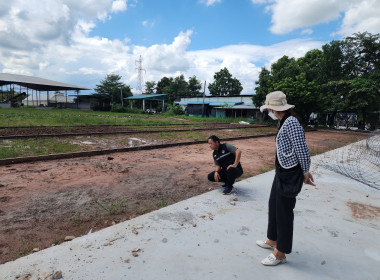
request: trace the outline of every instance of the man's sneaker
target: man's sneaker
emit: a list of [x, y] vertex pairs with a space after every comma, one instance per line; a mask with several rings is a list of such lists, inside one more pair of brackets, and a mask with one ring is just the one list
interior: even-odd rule
[[231, 193], [233, 189], [234, 188], [230, 186], [226, 186], [223, 191], [224, 196], [225, 195], [227, 195], [231, 194]]

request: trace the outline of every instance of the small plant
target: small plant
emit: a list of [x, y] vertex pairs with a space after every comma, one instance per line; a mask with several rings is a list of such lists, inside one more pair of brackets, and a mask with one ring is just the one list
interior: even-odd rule
[[141, 215], [148, 213], [150, 210], [146, 208], [143, 209], [138, 212], [140, 216]]
[[265, 173], [274, 169], [274, 168], [273, 164], [272, 166], [265, 168], [261, 168], [259, 169], [260, 173]]
[[33, 246], [26, 241], [23, 236], [20, 236], [21, 245], [20, 246], [16, 251], [15, 253], [15, 257], [18, 258], [30, 254], [33, 247]]
[[96, 203], [99, 208], [106, 211], [110, 216], [119, 214], [124, 213], [125, 213], [128, 208], [127, 200], [126, 197], [120, 197], [122, 198], [115, 200], [117, 201], [112, 201], [107, 205], [100, 203], [102, 202], [97, 201]]
[[237, 182], [240, 181], [244, 180], [251, 177], [255, 176], [257, 174], [251, 173], [243, 173], [242, 176], [238, 177], [236, 180]]
[[168, 206], [168, 201], [166, 201], [163, 197], [159, 203], [157, 203], [157, 207], [160, 208], [164, 208], [164, 207]]
[[310, 152], [310, 156], [313, 156], [318, 154], [319, 153], [315, 150], [311, 149]]
[[80, 225], [82, 222], [81, 215], [79, 212], [78, 214], [71, 217], [70, 220], [74, 223], [78, 225]]

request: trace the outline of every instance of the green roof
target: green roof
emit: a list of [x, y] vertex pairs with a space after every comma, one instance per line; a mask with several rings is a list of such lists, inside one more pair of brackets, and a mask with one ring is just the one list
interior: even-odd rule
[[130, 96], [126, 98], [123, 99], [126, 100], [137, 100], [141, 99], [156, 100], [164, 100], [165, 98], [168, 94], [142, 94], [138, 95]]

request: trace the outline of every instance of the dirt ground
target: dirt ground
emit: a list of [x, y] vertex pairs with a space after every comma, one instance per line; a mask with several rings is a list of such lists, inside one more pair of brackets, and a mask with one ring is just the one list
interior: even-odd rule
[[[212, 153], [205, 141], [205, 144], [144, 151], [139, 151], [101, 156], [12, 165], [0, 167], [0, 264], [31, 253], [34, 248], [42, 249], [63, 242], [66, 236], [80, 236], [103, 228], [202, 193], [218, 188], [220, 183], [207, 182], [206, 175], [213, 170]], [[244, 171], [242, 179], [273, 169], [275, 155], [274, 137], [233, 141], [229, 142], [243, 151], [241, 161]], [[307, 132], [306, 136], [310, 150], [319, 151], [334, 148], [366, 137], [356, 133], [317, 132]]]

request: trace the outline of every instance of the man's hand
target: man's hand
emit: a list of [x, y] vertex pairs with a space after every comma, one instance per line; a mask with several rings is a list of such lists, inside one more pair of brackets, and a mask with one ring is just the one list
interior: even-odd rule
[[220, 178], [221, 178], [219, 174], [219, 172], [215, 171], [214, 174], [214, 180], [217, 182], [219, 182]]
[[233, 164], [230, 165], [225, 169], [229, 170], [231, 168], [235, 168], [237, 167]]
[[317, 186], [314, 184], [314, 180], [313, 177], [310, 173], [306, 173], [305, 175], [304, 173], [304, 183], [307, 184], [314, 186]]

